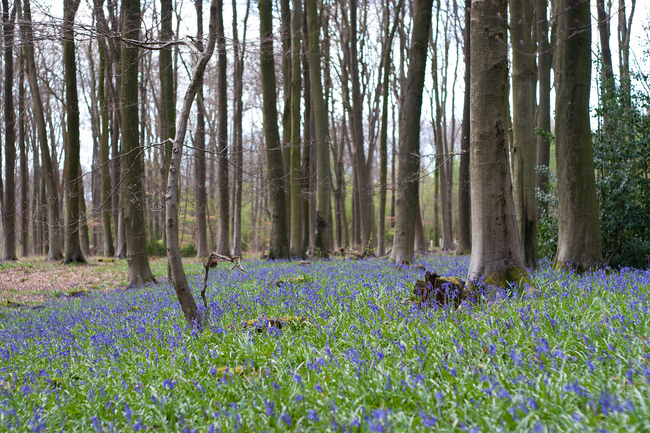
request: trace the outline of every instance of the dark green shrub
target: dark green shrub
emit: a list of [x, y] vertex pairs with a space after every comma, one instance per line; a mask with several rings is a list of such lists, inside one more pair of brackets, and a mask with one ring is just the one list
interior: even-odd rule
[[596, 173], [596, 182], [600, 208], [600, 220], [605, 262], [611, 266], [628, 266], [643, 268], [648, 266], [650, 253], [650, 118], [647, 113], [650, 108], [650, 94], [648, 90], [648, 77], [637, 75], [636, 80], [644, 84], [643, 91], [633, 89], [629, 94], [620, 88], [616, 89], [611, 85], [611, 92], [604, 92], [597, 115], [607, 117], [610, 123], [606, 129], [601, 123], [593, 138], [594, 158]]
[[160, 257], [166, 256], [167, 252], [166, 243], [164, 240], [147, 239], [147, 255], [151, 257], [155, 256]]
[[189, 244], [182, 247], [181, 247], [180, 251], [181, 257], [196, 257], [198, 252], [194, 244]]

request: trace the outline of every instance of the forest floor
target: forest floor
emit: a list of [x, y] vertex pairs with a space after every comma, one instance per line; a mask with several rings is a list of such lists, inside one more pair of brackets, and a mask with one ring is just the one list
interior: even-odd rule
[[[64, 265], [59, 261], [47, 261], [45, 257], [31, 256], [15, 262], [0, 262], [0, 303], [5, 304], [10, 303], [33, 306], [41, 304], [49, 299], [62, 297], [81, 292], [108, 292], [126, 288], [128, 282], [127, 263], [126, 259], [116, 259], [100, 257], [90, 257], [87, 264], [76, 264]], [[149, 260], [152, 271], [157, 279], [161, 282], [167, 281], [167, 266], [165, 257], [151, 257]], [[193, 273], [202, 271], [201, 259], [193, 258], [184, 258], [183, 262], [187, 270]]]
[[[0, 432], [32, 431], [99, 432], [227, 432], [231, 431], [358, 432], [456, 432], [650, 432], [650, 271], [629, 268], [580, 274], [555, 270], [547, 259], [529, 277], [540, 291], [529, 297], [512, 286], [499, 302], [478, 301], [457, 309], [450, 303], [442, 305], [415, 299], [414, 286], [428, 271], [461, 279], [468, 274], [469, 258], [438, 254], [415, 258], [412, 266], [396, 266], [383, 257], [358, 260], [267, 261], [247, 260], [242, 271], [232, 269], [230, 262], [211, 269], [207, 291], [208, 308], [199, 305], [207, 320], [203, 330], [187, 327], [173, 287], [166, 281], [132, 290], [113, 290], [126, 282], [126, 261], [66, 267], [37, 260], [32, 265], [0, 264], [0, 284], [16, 269], [22, 269], [24, 279], [42, 270], [41, 285], [68, 292], [44, 301], [41, 308], [6, 308], [0, 305]], [[204, 284], [199, 260], [188, 259], [185, 268], [195, 300]], [[166, 275], [165, 259], [151, 261], [155, 276]], [[94, 289], [82, 296], [69, 295], [76, 284]]]

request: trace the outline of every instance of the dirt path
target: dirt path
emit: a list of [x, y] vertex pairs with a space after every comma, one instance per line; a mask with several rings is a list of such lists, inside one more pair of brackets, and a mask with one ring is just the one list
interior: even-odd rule
[[[58, 262], [48, 262], [42, 258], [29, 258], [16, 262], [0, 263], [0, 304], [9, 301], [22, 304], [39, 304], [50, 298], [66, 295], [72, 292], [83, 290], [100, 291], [111, 291], [127, 284], [127, 265], [126, 260], [91, 258], [88, 264], [82, 265], [63, 265]], [[166, 258], [152, 258], [149, 262], [157, 279], [166, 279]]]

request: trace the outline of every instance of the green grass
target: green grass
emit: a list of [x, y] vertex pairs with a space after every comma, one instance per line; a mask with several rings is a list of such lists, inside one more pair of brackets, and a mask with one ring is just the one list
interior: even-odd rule
[[[439, 431], [650, 431], [650, 370], [648, 304], [650, 273], [630, 270], [606, 274], [556, 274], [548, 267], [532, 276], [541, 293], [536, 299], [513, 299], [489, 306], [476, 306], [456, 312], [428, 307], [422, 310], [406, 302], [414, 283], [425, 271], [396, 269], [384, 260], [316, 262], [305, 268], [290, 262], [248, 262], [245, 275], [222, 267], [210, 274], [211, 328], [200, 334], [185, 327], [172, 287], [150, 286], [137, 291], [103, 294], [49, 303], [43, 311], [0, 310], [0, 430], [23, 431], [217, 431], [426, 431], [432, 429]], [[467, 258], [442, 257], [420, 260], [427, 269], [443, 275], [465, 277]], [[302, 316], [307, 321], [262, 331], [244, 329], [243, 322], [261, 317]], [[203, 279], [198, 273], [189, 279], [196, 296]]]

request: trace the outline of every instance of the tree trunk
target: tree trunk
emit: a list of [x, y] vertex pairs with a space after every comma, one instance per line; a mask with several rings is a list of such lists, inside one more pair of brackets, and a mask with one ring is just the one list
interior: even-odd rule
[[233, 122], [234, 186], [233, 209], [233, 254], [240, 257], [242, 253], [241, 247], [242, 239], [242, 215], [243, 165], [243, 83], [244, 60], [246, 37], [246, 32], [250, 7], [250, 0], [247, 1], [246, 11], [244, 21], [244, 30], [242, 44], [239, 43], [237, 28], [236, 2], [233, 0], [233, 30], [234, 52], [234, 105]]
[[304, 90], [303, 94], [304, 100], [304, 125], [302, 155], [302, 195], [307, 198], [303, 201], [302, 213], [303, 251], [313, 251], [313, 247], [315, 238], [315, 199], [315, 165], [314, 152], [313, 119], [312, 100], [311, 95], [309, 65], [307, 58], [309, 49], [308, 34], [306, 28], [306, 14], [303, 14], [303, 29], [302, 33], [303, 49], [303, 84]]
[[83, 181], [83, 171], [80, 163], [79, 162], [78, 171], [79, 175], [78, 179], [79, 199], [79, 213], [80, 217], [79, 224], [80, 245], [82, 253], [86, 258], [91, 255], [90, 246], [89, 227], [87, 221], [87, 211]]
[[291, 40], [292, 67], [291, 78], [291, 142], [290, 170], [291, 200], [290, 225], [290, 256], [295, 257], [303, 257], [305, 252], [303, 248], [302, 217], [303, 200], [301, 196], [302, 177], [301, 160], [300, 122], [301, 118], [300, 106], [301, 94], [301, 67], [300, 63], [301, 55], [301, 29], [303, 21], [301, 0], [293, 0], [293, 15], [291, 21], [291, 32], [293, 36]]
[[[537, 138], [537, 148], [536, 163], [538, 167], [542, 166], [548, 168], [550, 164], [550, 140], [549, 135], [551, 131], [550, 102], [550, 76], [552, 57], [552, 50], [549, 44], [548, 33], [549, 27], [547, 17], [547, 8], [548, 0], [537, 0], [537, 18], [538, 64], [539, 98], [537, 112], [537, 125], [539, 132]], [[543, 194], [548, 193], [548, 177], [545, 171], [538, 169], [536, 175], [536, 188]], [[537, 200], [538, 220], [542, 212], [548, 210], [547, 202]]]
[[470, 48], [471, 63], [470, 76], [471, 86], [470, 129], [471, 150], [470, 159], [472, 253], [467, 280], [476, 283], [482, 277], [485, 284], [505, 287], [508, 282], [520, 283], [526, 276], [522, 252], [519, 242], [513, 199], [508, 156], [506, 100], [507, 96], [508, 66], [506, 35], [507, 0], [473, 0], [471, 9]]
[[81, 249], [80, 236], [80, 220], [86, 216], [80, 214], [80, 198], [82, 201], [80, 186], [80, 148], [79, 125], [79, 110], [77, 88], [75, 47], [74, 36], [74, 20], [81, 0], [64, 0], [63, 50], [63, 57], [65, 80], [66, 96], [67, 136], [65, 152], [65, 188], [66, 208], [65, 251], [64, 264], [75, 263], [85, 263], [86, 259]]
[[425, 252], [427, 249], [426, 239], [422, 217], [422, 212], [420, 208], [418, 202], [418, 207], [416, 210], [416, 219], [414, 231], [415, 231], [414, 243], [414, 247], [415, 251], [420, 252]]
[[124, 181], [124, 223], [126, 239], [129, 285], [141, 285], [155, 280], [150, 268], [146, 248], [146, 235], [144, 215], [145, 198], [142, 183], [143, 171], [141, 155], [143, 147], [139, 140], [139, 118], [138, 87], [139, 51], [137, 47], [125, 41], [132, 40], [137, 41], [140, 37], [140, 27], [141, 17], [139, 0], [123, 0], [123, 25], [121, 53], [121, 139], [123, 152], [122, 161], [122, 166]]
[[[282, 77], [283, 111], [282, 109], [282, 142], [283, 164], [288, 173], [290, 172], [292, 147], [291, 143], [292, 129], [291, 103], [292, 99], [292, 77], [293, 71], [291, 50], [292, 52], [291, 21], [291, 0], [280, 0], [280, 30], [282, 53], [281, 63]], [[286, 203], [287, 208], [286, 215], [291, 216], [291, 204], [289, 199]], [[290, 230], [290, 222], [288, 218], [287, 223], [287, 229]]]
[[3, 0], [3, 22], [4, 44], [5, 76], [4, 88], [5, 116], [5, 189], [2, 213], [3, 227], [3, 261], [17, 261], [16, 248], [16, 200], [15, 193], [16, 131], [13, 97], [13, 48], [16, 7], [10, 12], [7, 0]]
[[216, 41], [217, 13], [217, 4], [219, 0], [211, 0], [210, 8], [209, 37], [207, 47], [203, 52], [192, 75], [191, 81], [184, 98], [181, 113], [178, 120], [178, 127], [174, 141], [168, 177], [166, 200], [166, 220], [168, 237], [167, 254], [171, 270], [172, 282], [188, 326], [195, 326], [199, 329], [203, 329], [203, 320], [198, 309], [187, 280], [183, 267], [178, 236], [178, 209], [179, 199], [178, 194], [179, 188], [178, 184], [180, 172], [184, 141], [191, 108], [194, 99], [200, 86], [205, 68], [214, 51]]
[[108, 90], [106, 85], [107, 77], [106, 71], [109, 66], [106, 61], [106, 45], [104, 41], [100, 41], [99, 46], [99, 79], [98, 88], [100, 108], [101, 125], [100, 146], [101, 196], [101, 204], [102, 222], [104, 238], [103, 255], [106, 257], [112, 257], [114, 253], [113, 237], [111, 225], [111, 208], [110, 204], [111, 196], [111, 183], [109, 165], [109, 119]]
[[[197, 91], [200, 102], [197, 106], [197, 123], [195, 139], [196, 189], [196, 218], [197, 226], [196, 241], [197, 257], [207, 257], [209, 253], [207, 239], [206, 211], [207, 207], [206, 176], [205, 143], [205, 108], [203, 102], [203, 81], [201, 78]], [[203, 25], [202, 0], [196, 0], [195, 5], [197, 16], [197, 48], [201, 53], [203, 50]]]
[[[167, 177], [171, 157], [172, 143], [176, 133], [176, 118], [174, 84], [174, 71], [172, 59], [172, 46], [161, 47], [159, 55], [159, 67], [161, 92], [160, 94], [162, 109], [162, 128], [164, 144], [164, 166], [162, 167], [163, 181], [163, 185], [167, 185]], [[163, 44], [172, 40], [174, 36], [172, 26], [173, 8], [173, 4], [172, 0], [160, 0], [160, 39]]]
[[558, 16], [557, 62], [555, 71], [556, 93], [556, 149], [558, 205], [558, 247], [555, 262], [555, 268], [571, 267], [580, 270], [593, 268], [602, 262], [602, 245], [596, 192], [589, 112], [589, 96], [591, 81], [591, 47], [590, 12], [589, 3], [582, 0], [559, 0], [557, 9], [564, 12]]
[[629, 109], [631, 105], [631, 97], [630, 93], [631, 87], [629, 62], [630, 42], [632, 23], [635, 11], [636, 0], [631, 0], [631, 8], [629, 20], [626, 11], [625, 0], [619, 0], [618, 21], [619, 60], [619, 77], [623, 98], [623, 103], [626, 109]]
[[369, 177], [366, 172], [366, 161], [364, 149], [363, 112], [363, 101], [360, 90], [359, 73], [359, 60], [357, 52], [357, 0], [350, 0], [350, 58], [352, 89], [352, 103], [353, 109], [352, 124], [354, 151], [359, 197], [359, 214], [364, 216], [360, 218], [361, 232], [361, 251], [364, 256], [368, 250], [374, 249], [375, 243], [372, 234], [375, 230], [374, 221], [373, 195]]
[[230, 200], [228, 168], [228, 147], [227, 143], [228, 137], [227, 129], [228, 125], [227, 84], [227, 67], [226, 46], [224, 33], [223, 14], [223, 0], [217, 0], [217, 47], [218, 55], [217, 78], [218, 85], [217, 92], [218, 107], [217, 130], [218, 156], [217, 154], [218, 169], [219, 213], [218, 237], [217, 246], [217, 253], [230, 257], [229, 229], [230, 221], [229, 212], [230, 214], [229, 204]]
[[470, 32], [471, 0], [466, 0], [465, 5], [464, 32], [463, 30], [464, 46], [465, 76], [465, 89], [463, 111], [463, 117], [461, 129], [461, 153], [459, 161], [458, 224], [458, 239], [457, 254], [469, 254], [471, 250], [471, 237], [470, 224], [471, 220], [470, 201], [470, 177], [469, 173], [470, 155], [470, 101], [471, 95], [470, 90], [471, 86], [470, 75], [470, 49], [471, 45]]
[[317, 180], [316, 221], [314, 247], [314, 254], [325, 258], [329, 257], [328, 227], [330, 203], [330, 178], [329, 139], [329, 120], [322, 87], [321, 76], [320, 33], [316, 0], [306, 0], [307, 20], [309, 39], [309, 69], [311, 93], [315, 123], [315, 144], [317, 152]]
[[27, 68], [35, 120], [37, 124], [38, 137], [46, 180], [48, 216], [48, 231], [49, 243], [47, 259], [53, 261], [63, 259], [60, 234], [60, 219], [59, 196], [58, 175], [55, 171], [53, 162], [51, 158], [44, 113], [43, 103], [38, 85], [34, 51], [31, 15], [29, 0], [25, 0], [23, 18], [25, 22], [20, 24], [24, 42], [23, 47]]
[[[25, 121], [26, 114], [25, 107], [25, 98], [24, 77], [25, 73], [24, 56], [19, 51], [20, 69], [18, 94], [19, 100], [19, 118], [18, 137], [20, 153], [21, 193], [21, 246], [20, 253], [21, 257], [27, 257], [29, 254], [29, 240], [30, 206], [28, 196], [28, 184], [29, 178], [28, 169], [27, 146], [26, 140]], [[37, 188], [35, 182], [32, 189], [35, 192]], [[36, 154], [33, 159], [37, 159]]]
[[510, 0], [511, 9], [510, 20], [511, 37], [513, 46], [512, 73], [512, 82], [513, 104], [516, 108], [513, 113], [513, 139], [511, 156], [513, 164], [513, 186], [514, 200], [520, 243], [523, 250], [525, 266], [533, 268], [537, 265], [537, 215], [535, 191], [536, 142], [534, 129], [535, 125], [535, 54], [536, 48], [532, 33], [533, 13], [531, 9], [531, 0]]
[[263, 104], [264, 133], [266, 144], [268, 183], [269, 181], [269, 208], [271, 219], [271, 232], [268, 259], [289, 258], [289, 237], [287, 231], [287, 224], [285, 186], [282, 149], [282, 145], [278, 129], [277, 101], [275, 67], [273, 52], [273, 38], [272, 5], [271, 0], [262, 0], [258, 2], [260, 21], [260, 66], [262, 82]]
[[400, 124], [398, 182], [395, 232], [391, 254], [391, 260], [398, 263], [403, 260], [412, 261], [414, 256], [414, 230], [419, 193], [420, 143], [419, 144], [421, 110], [429, 35], [431, 24], [433, 0], [419, 0], [414, 11], [414, 21], [412, 32], [408, 71], [404, 93], [404, 99], [401, 112], [402, 120]]
[[[610, 17], [608, 12], [605, 8], [605, 0], [597, 0], [598, 26], [602, 56], [601, 77], [602, 99], [607, 100], [611, 97], [615, 87], [610, 42]], [[610, 121], [609, 116], [606, 112], [603, 117], [603, 128], [608, 134]], [[611, 7], [611, 2], [608, 3]]]
[[386, 21], [386, 25], [385, 30], [386, 34], [383, 47], [383, 68], [382, 91], [382, 112], [380, 136], [380, 165], [378, 227], [378, 246], [377, 255], [381, 257], [386, 253], [385, 221], [386, 217], [387, 183], [388, 155], [387, 145], [388, 135], [388, 112], [389, 84], [391, 65], [391, 55], [393, 39], [399, 20], [400, 13], [403, 1], [399, 0], [395, 10], [395, 16], [392, 29], [389, 32], [390, 16], [390, 10], [389, 5], [385, 5]]

